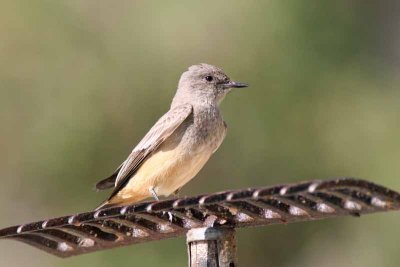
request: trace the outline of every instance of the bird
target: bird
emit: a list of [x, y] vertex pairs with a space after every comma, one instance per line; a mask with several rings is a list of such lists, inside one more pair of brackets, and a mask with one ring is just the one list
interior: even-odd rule
[[151, 197], [158, 201], [161, 195], [167, 197], [176, 193], [200, 171], [212, 155], [220, 146], [227, 134], [227, 125], [222, 116], [219, 106], [227, 94], [234, 88], [246, 88], [249, 84], [232, 81], [221, 68], [206, 63], [202, 63], [189, 67], [180, 77], [177, 89], [169, 110], [161, 117], [134, 148], [128, 157], [115, 171], [112, 175], [96, 183], [96, 190], [102, 190], [113, 188], [111, 195], [95, 210], [116, 206], [128, 205], [136, 203]]

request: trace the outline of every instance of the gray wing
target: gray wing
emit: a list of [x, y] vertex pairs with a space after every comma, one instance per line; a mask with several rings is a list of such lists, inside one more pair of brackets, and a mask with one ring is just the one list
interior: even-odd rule
[[178, 127], [192, 112], [192, 106], [189, 104], [174, 107], [161, 117], [145, 136], [133, 150], [127, 159], [120, 168], [115, 181], [115, 187], [109, 198], [110, 199], [114, 196], [127, 184], [130, 179], [149, 155], [159, 147]]

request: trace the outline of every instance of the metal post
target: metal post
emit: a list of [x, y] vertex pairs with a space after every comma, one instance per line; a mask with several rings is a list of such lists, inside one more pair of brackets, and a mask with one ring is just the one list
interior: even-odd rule
[[222, 228], [207, 227], [203, 228], [198, 228], [192, 229], [187, 232], [187, 241], [189, 264], [190, 267], [233, 267], [237, 266], [235, 232], [234, 228]]

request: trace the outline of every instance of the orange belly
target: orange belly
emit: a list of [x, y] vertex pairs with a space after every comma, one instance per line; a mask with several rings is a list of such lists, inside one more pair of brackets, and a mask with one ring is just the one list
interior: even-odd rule
[[173, 149], [167, 150], [160, 149], [148, 158], [129, 181], [127, 185], [113, 198], [108, 203], [121, 204], [125, 204], [137, 202], [152, 196], [149, 189], [154, 189], [157, 195], [161, 195], [168, 196], [191, 180], [201, 169], [209, 159], [212, 153], [211, 149], [200, 149], [194, 153], [189, 153], [181, 149], [179, 145]]

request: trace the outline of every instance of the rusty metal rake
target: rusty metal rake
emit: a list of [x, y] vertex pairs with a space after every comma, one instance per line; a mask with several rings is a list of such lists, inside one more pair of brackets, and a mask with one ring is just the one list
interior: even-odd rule
[[[189, 259], [195, 257], [197, 262], [199, 257], [191, 254], [191, 247], [203, 240], [218, 240], [222, 238], [215, 234], [215, 229], [225, 231], [239, 227], [255, 226], [296, 222], [350, 215], [357, 216], [369, 213], [396, 210], [400, 208], [400, 194], [384, 187], [364, 180], [349, 178], [342, 178], [328, 181], [311, 181], [292, 184], [286, 184], [260, 188], [252, 188], [228, 191], [210, 194], [159, 201], [105, 209], [14, 226], [0, 230], [0, 238], [18, 240], [60, 257], [67, 257], [132, 244], [181, 236], [192, 230], [188, 235], [189, 251]], [[235, 266], [235, 256], [233, 252], [227, 254], [231, 265], [214, 265], [217, 266]], [[191, 229], [206, 228], [201, 234]]]

